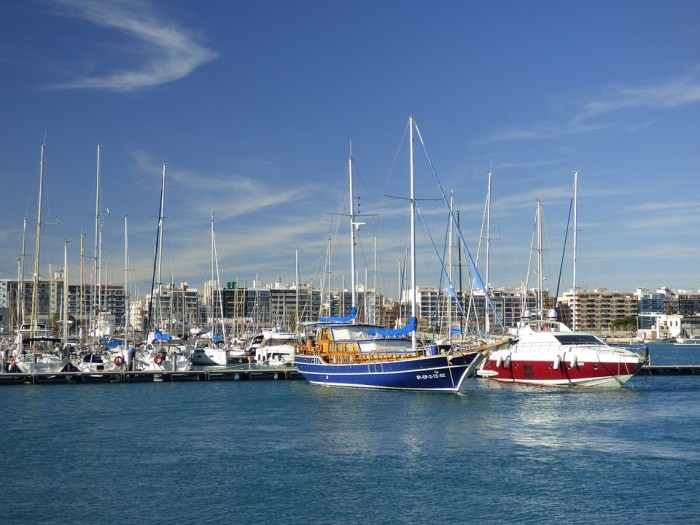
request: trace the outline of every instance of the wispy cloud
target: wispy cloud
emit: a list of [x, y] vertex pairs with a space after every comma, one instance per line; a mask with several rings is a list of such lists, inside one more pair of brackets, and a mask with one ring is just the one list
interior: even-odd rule
[[[593, 132], [609, 127], [611, 124], [601, 122], [601, 118], [621, 111], [638, 108], [664, 109], [673, 108], [700, 102], [700, 67], [695, 67], [683, 75], [637, 86], [631, 85], [613, 85], [603, 89], [600, 93], [578, 104], [570, 103], [571, 118], [558, 123], [546, 122], [536, 123], [528, 127], [508, 126], [494, 133], [486, 141], [495, 142], [529, 140], [535, 140]], [[650, 126], [648, 116], [643, 122], [625, 125], [629, 132]], [[559, 108], [564, 109], [559, 102]]]
[[635, 107], [644, 108], [673, 108], [700, 101], [700, 68], [695, 68], [683, 76], [666, 80], [656, 84], [650, 84], [642, 86], [616, 86], [609, 88], [598, 100], [592, 100], [585, 104], [578, 120], [583, 120], [600, 115]]
[[57, 9], [56, 14], [82, 20], [101, 27], [118, 32], [132, 40], [132, 46], [138, 48], [139, 61], [130, 67], [109, 73], [84, 75], [75, 80], [59, 84], [53, 87], [65, 89], [97, 89], [123, 91], [144, 89], [175, 81], [189, 75], [198, 67], [216, 58], [217, 53], [205, 45], [193, 32], [181, 27], [161, 13], [156, 13], [153, 5], [148, 2], [132, 0], [52, 0]]

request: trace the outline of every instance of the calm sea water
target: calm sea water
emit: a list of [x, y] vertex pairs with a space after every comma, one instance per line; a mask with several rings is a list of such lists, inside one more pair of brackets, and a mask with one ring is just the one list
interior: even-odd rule
[[[700, 508], [700, 377], [636, 377], [625, 388], [611, 391], [531, 388], [474, 380], [463, 395], [330, 389], [293, 381], [72, 385], [21, 385], [0, 387], [0, 405], [3, 413], [0, 434], [2, 485], [0, 523], [52, 524], [175, 523], [221, 524], [230, 523], [575, 523], [698, 523]], [[700, 349], [657, 344], [650, 347], [653, 363], [700, 364]]]

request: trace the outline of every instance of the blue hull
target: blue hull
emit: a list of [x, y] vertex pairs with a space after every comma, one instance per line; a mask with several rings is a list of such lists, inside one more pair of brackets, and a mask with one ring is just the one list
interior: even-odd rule
[[311, 383], [329, 386], [413, 390], [446, 391], [458, 391], [464, 379], [473, 374], [480, 361], [478, 352], [456, 356], [439, 355], [393, 361], [353, 364], [326, 364], [317, 356], [296, 355], [295, 364], [299, 372]]

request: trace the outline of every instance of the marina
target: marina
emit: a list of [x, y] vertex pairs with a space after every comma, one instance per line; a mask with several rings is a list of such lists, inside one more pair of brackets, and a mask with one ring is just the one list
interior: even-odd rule
[[[696, 523], [699, 464], [700, 384], [694, 376], [645, 375], [644, 368], [621, 389], [605, 390], [505, 384], [478, 378], [465, 381], [466, 392], [453, 395], [418, 392], [317, 387], [304, 381], [243, 380], [136, 382], [125, 388], [85, 383], [80, 388], [47, 383], [39, 387], [0, 388], [0, 401], [7, 411], [0, 443], [6, 485], [3, 523], [283, 523], [610, 523], [637, 516], [641, 523]], [[654, 370], [684, 370], [697, 361], [697, 350], [676, 345], [650, 344]], [[445, 490], [435, 490], [432, 508], [414, 494], [442, 484]], [[370, 504], [360, 506], [348, 501], [348, 493]], [[507, 514], [494, 517], [493, 509], [505, 504]], [[323, 501], [308, 497], [309, 492], [323, 492]]]

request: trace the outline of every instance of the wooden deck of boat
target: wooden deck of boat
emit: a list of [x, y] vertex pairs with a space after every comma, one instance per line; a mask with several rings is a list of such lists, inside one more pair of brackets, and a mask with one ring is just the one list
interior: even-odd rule
[[257, 367], [209, 369], [195, 369], [187, 371], [170, 372], [156, 371], [125, 371], [71, 372], [47, 373], [0, 373], [0, 385], [11, 384], [98, 383], [178, 382], [193, 381], [234, 381], [257, 380], [282, 380], [303, 379], [302, 375], [293, 367]]

